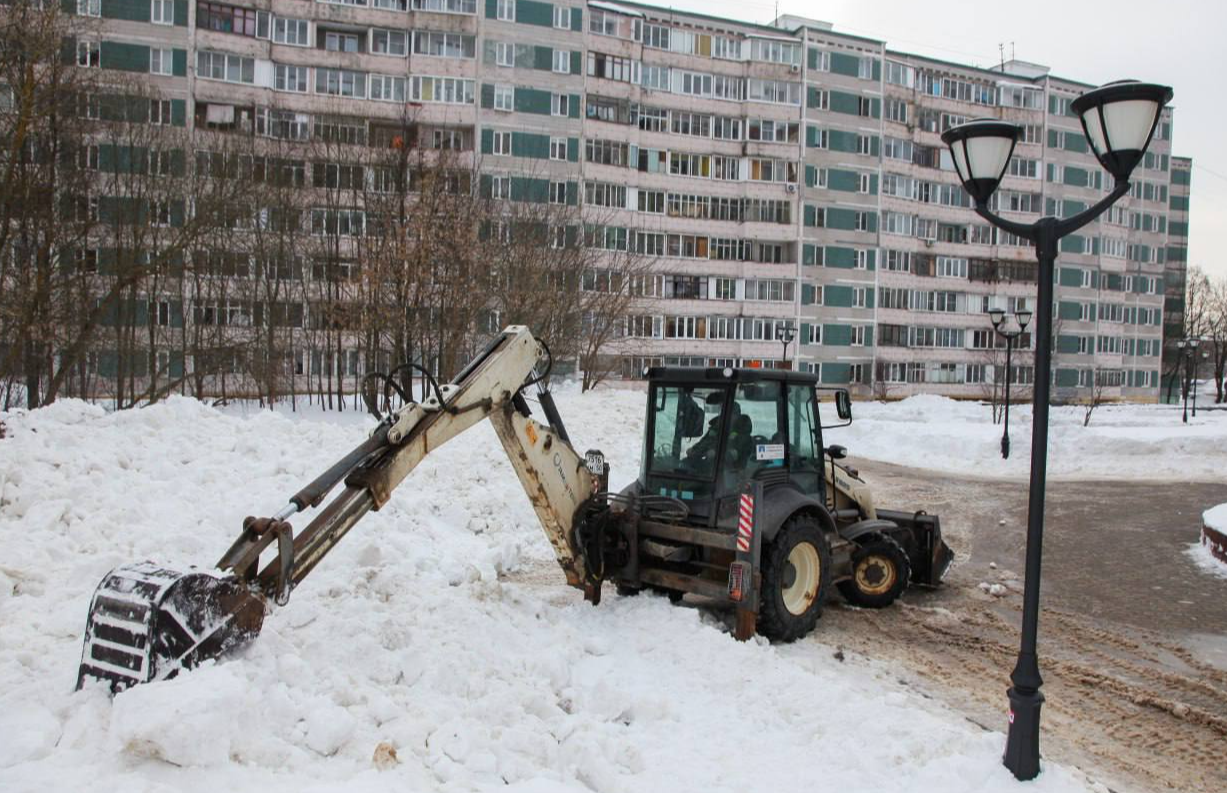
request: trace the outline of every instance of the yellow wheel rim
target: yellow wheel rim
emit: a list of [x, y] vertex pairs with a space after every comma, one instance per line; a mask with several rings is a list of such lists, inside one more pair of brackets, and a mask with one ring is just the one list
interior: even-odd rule
[[781, 593], [785, 607], [791, 614], [799, 616], [805, 613], [812, 605], [817, 596], [821, 582], [821, 562], [817, 549], [809, 542], [801, 542], [792, 549], [787, 560], [792, 566], [795, 574], [791, 585], [783, 589]]
[[897, 572], [895, 566], [889, 559], [876, 554], [867, 556], [859, 561], [855, 569], [855, 577], [857, 588], [867, 595], [881, 595], [887, 593], [894, 585], [897, 578]]

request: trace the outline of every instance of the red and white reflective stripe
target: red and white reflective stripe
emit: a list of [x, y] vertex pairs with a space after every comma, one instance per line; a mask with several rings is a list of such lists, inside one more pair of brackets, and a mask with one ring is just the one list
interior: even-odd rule
[[740, 506], [737, 542], [737, 549], [741, 552], [749, 552], [753, 533], [753, 521], [754, 501], [753, 496], [747, 493], [740, 496]]

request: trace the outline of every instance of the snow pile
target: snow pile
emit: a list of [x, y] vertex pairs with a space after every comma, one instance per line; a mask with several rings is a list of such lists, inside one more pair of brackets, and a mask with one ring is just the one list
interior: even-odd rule
[[[1210, 549], [1211, 538], [1203, 531], [1200, 542], [1191, 544], [1186, 551], [1190, 557], [1202, 571], [1227, 580], [1227, 564], [1215, 556]], [[1207, 529], [1211, 530], [1221, 536], [1227, 536], [1227, 504], [1221, 504], [1203, 512], [1203, 524]]]
[[[1089, 427], [1083, 427], [1084, 409], [1074, 406], [1050, 407], [1048, 473], [1050, 477], [1091, 478], [1160, 478], [1219, 481], [1227, 467], [1227, 410], [1201, 411], [1185, 425], [1177, 408], [1160, 405], [1102, 405], [1094, 411]], [[855, 402], [851, 426], [824, 432], [824, 441], [844, 445], [853, 456], [927, 469], [986, 476], [1026, 477], [1030, 469], [1031, 433], [1031, 406], [1011, 406], [1010, 425], [1011, 452], [1008, 460], [1001, 459], [1000, 447], [1003, 425], [992, 423], [989, 405], [954, 400], [934, 395], [920, 395], [892, 403]]]
[[[242, 653], [169, 681], [141, 686], [110, 699], [99, 687], [72, 693], [89, 595], [108, 569], [141, 558], [183, 564], [212, 562], [228, 546], [248, 513], [268, 514], [305, 482], [362, 439], [371, 421], [351, 412], [334, 421], [219, 412], [183, 398], [112, 415], [71, 401], [28, 414], [5, 415], [11, 436], [0, 441], [0, 543], [0, 790], [82, 790], [395, 790], [520, 791], [777, 790], [807, 778], [827, 790], [1014, 791], [1018, 786], [999, 762], [1004, 739], [901, 687], [889, 671], [862, 657], [838, 661], [819, 633], [793, 646], [733, 642], [719, 616], [654, 597], [617, 598], [593, 608], [565, 586], [529, 505], [487, 424], [431, 455], [382, 510], [363, 519], [295, 594], [289, 605], [270, 614], [261, 637]], [[594, 395], [563, 394], [559, 404], [579, 449], [602, 447], [622, 483], [635, 476], [644, 414], [642, 393], [612, 392]], [[1052, 764], [1030, 789], [1047, 792], [1096, 789], [1074, 772]]]

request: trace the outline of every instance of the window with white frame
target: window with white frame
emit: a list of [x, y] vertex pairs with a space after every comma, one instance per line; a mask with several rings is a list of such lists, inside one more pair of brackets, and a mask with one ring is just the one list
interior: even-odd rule
[[83, 67], [100, 67], [100, 50], [98, 41], [85, 39], [77, 41], [77, 65]]
[[348, 70], [316, 67], [315, 93], [320, 94], [353, 98], [364, 98], [366, 93], [367, 74]]
[[204, 79], [210, 79], [236, 83], [254, 84], [254, 58], [231, 54], [200, 50], [197, 53], [197, 77]]
[[404, 102], [406, 98], [406, 77], [383, 75], [372, 74], [370, 78], [370, 96], [371, 100], [394, 102]]
[[551, 111], [553, 116], [565, 116], [569, 115], [570, 101], [569, 95], [565, 94], [552, 94], [551, 99]]
[[555, 50], [553, 54], [553, 71], [557, 73], [568, 74], [570, 70], [571, 53], [566, 50]]
[[866, 308], [868, 304], [868, 296], [872, 289], [865, 287], [855, 287], [851, 289], [851, 307], [856, 308]]
[[371, 52], [377, 54], [404, 57], [408, 52], [408, 34], [404, 31], [381, 29], [374, 29], [371, 34]]
[[494, 110], [510, 111], [513, 109], [514, 101], [514, 87], [506, 85], [496, 85], [494, 88]]
[[497, 66], [510, 67], [514, 66], [515, 45], [512, 42], [495, 42], [495, 62]]
[[872, 251], [868, 249], [856, 249], [856, 269], [867, 269], [871, 256]]
[[572, 25], [571, 18], [572, 10], [567, 7], [555, 5], [553, 15], [553, 23], [555, 28], [569, 30]]
[[549, 202], [552, 204], [565, 204], [567, 199], [567, 182], [550, 182], [549, 187]]
[[447, 58], [473, 59], [476, 55], [475, 37], [467, 34], [419, 30], [413, 32], [413, 54]]
[[155, 75], [172, 75], [172, 60], [173, 58], [171, 49], [157, 48], [150, 48], [149, 53], [150, 53], [149, 72]]
[[551, 137], [550, 142], [550, 160], [565, 161], [567, 158], [567, 139], [564, 137]]
[[170, 100], [160, 99], [150, 99], [149, 123], [156, 125], [170, 125], [172, 122], [172, 106]]
[[282, 64], [275, 64], [274, 69], [275, 76], [274, 89], [280, 91], [307, 93], [309, 84], [308, 67]]
[[497, 0], [496, 9], [496, 15], [498, 20], [505, 21], [515, 21], [516, 11], [515, 0]]
[[507, 156], [511, 155], [512, 147], [512, 133], [508, 131], [494, 131], [493, 136], [492, 154], [503, 156]]
[[77, 14], [81, 16], [100, 17], [101, 13], [101, 0], [77, 0]]
[[312, 46], [309, 36], [309, 21], [305, 19], [300, 19], [277, 17], [273, 21], [272, 32], [273, 41], [282, 44], [305, 47]]
[[864, 346], [866, 338], [866, 325], [854, 325], [850, 327], [851, 333], [851, 346]]
[[174, 24], [173, 0], [151, 0], [151, 16], [150, 20], [153, 24], [170, 25]]
[[509, 176], [495, 176], [491, 178], [491, 198], [496, 199], [509, 199], [511, 191], [511, 180]]
[[861, 193], [867, 194], [871, 192], [871, 174], [867, 173], [860, 173], [859, 176], [858, 191]]

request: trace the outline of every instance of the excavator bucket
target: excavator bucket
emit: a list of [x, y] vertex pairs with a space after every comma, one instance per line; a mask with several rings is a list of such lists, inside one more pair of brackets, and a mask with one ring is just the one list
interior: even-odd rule
[[264, 600], [236, 577], [195, 570], [181, 571], [145, 562], [119, 567], [109, 573], [95, 591], [90, 607], [77, 685], [78, 689], [91, 679], [106, 681], [114, 694], [139, 683], [173, 677], [181, 669], [189, 668], [252, 640], [260, 631], [265, 611]]

